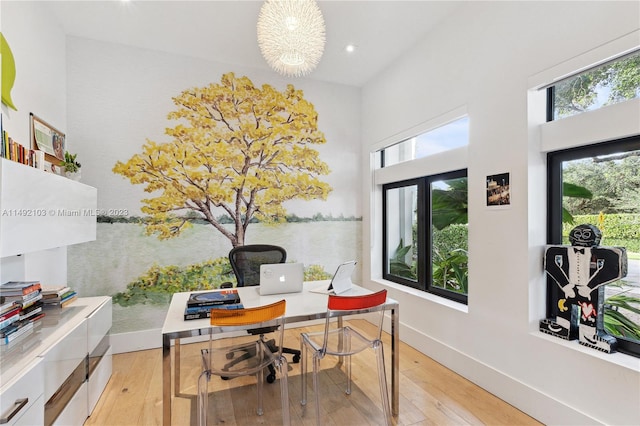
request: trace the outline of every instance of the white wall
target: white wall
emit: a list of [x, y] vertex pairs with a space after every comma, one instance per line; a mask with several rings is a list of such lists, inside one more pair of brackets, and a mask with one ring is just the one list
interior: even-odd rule
[[[34, 2], [10, 2], [2, 1], [1, 29], [11, 48], [16, 66], [16, 77], [12, 93], [12, 98], [18, 111], [9, 108], [2, 103], [3, 127], [13, 139], [26, 146], [30, 145], [29, 114], [33, 113], [64, 133], [67, 125], [66, 102], [66, 73], [65, 36], [60, 26], [52, 20], [43, 8]], [[40, 279], [44, 284], [64, 284], [66, 280], [66, 247], [57, 249], [0, 259], [0, 282], [11, 280]]]
[[[544, 155], [540, 153], [536, 116], [529, 108], [545, 108], [537, 96], [528, 97], [532, 76], [640, 28], [640, 4], [636, 2], [471, 2], [443, 23], [399, 61], [362, 88], [363, 157], [368, 161], [373, 150], [414, 128], [458, 109], [466, 110], [470, 118], [470, 141], [468, 149], [470, 278], [468, 308], [381, 280], [380, 247], [381, 214], [374, 201], [365, 215], [363, 238], [363, 274], [371, 289], [386, 286], [401, 305], [401, 339], [546, 424], [637, 424], [640, 420], [640, 360], [621, 354], [604, 354], [537, 333], [537, 324], [544, 314], [544, 283], [541, 258], [545, 241], [545, 206]], [[485, 176], [506, 172], [511, 173], [512, 204], [509, 209], [491, 210], [485, 206]], [[363, 206], [371, 204], [371, 172], [364, 167]], [[425, 161], [424, 176], [436, 172]]]

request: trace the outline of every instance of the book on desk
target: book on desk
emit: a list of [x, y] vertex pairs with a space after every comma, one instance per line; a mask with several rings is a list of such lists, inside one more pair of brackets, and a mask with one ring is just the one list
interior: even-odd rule
[[192, 307], [211, 306], [225, 304], [235, 304], [240, 303], [240, 298], [237, 289], [230, 289], [226, 290], [194, 293], [191, 293], [187, 302], [187, 307]]
[[214, 309], [225, 309], [229, 310], [238, 309], [242, 309], [245, 307], [240, 303], [231, 303], [227, 304], [221, 304], [208, 306], [192, 307], [186, 307], [184, 314], [184, 320], [192, 320], [199, 319], [210, 318], [211, 310]]
[[188, 320], [210, 318], [211, 309], [243, 309], [237, 289], [231, 289], [227, 290], [196, 293], [190, 294], [184, 312], [184, 320]]

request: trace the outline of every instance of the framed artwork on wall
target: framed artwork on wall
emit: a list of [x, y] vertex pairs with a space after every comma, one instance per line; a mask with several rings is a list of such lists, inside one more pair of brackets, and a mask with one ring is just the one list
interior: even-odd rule
[[31, 113], [30, 116], [30, 128], [31, 132], [32, 148], [43, 151], [45, 154], [45, 160], [54, 165], [59, 165], [63, 159], [64, 161], [65, 143], [65, 134], [53, 127], [43, 120]]
[[490, 175], [486, 177], [486, 206], [493, 208], [500, 207], [504, 208], [510, 206], [511, 202], [510, 183], [510, 173], [502, 173], [500, 174]]

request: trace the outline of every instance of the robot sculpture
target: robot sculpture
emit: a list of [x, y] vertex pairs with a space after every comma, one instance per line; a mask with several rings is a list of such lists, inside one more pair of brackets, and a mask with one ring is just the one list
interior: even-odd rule
[[541, 319], [539, 326], [540, 331], [567, 340], [574, 340], [577, 336], [580, 344], [609, 353], [616, 351], [617, 339], [605, 332], [603, 322], [604, 286], [627, 276], [627, 257], [625, 248], [617, 247], [600, 247], [601, 233], [597, 227], [587, 224], [581, 224], [572, 229], [569, 235], [571, 246], [549, 246], [545, 252], [544, 267], [547, 274], [559, 288], [548, 299], [548, 312], [556, 312], [555, 318]]

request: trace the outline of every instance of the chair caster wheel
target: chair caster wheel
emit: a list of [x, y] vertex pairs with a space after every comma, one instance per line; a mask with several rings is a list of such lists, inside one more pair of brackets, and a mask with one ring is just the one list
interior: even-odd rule
[[221, 376], [221, 379], [226, 381], [227, 380], [231, 379], [230, 378], [225, 376]]
[[292, 359], [293, 363], [299, 363], [300, 359], [300, 355], [296, 355], [298, 354], [294, 355]]
[[234, 358], [234, 354], [233, 352], [229, 352], [225, 354], [226, 358], [227, 359], [229, 360]]
[[274, 383], [276, 379], [275, 374], [269, 374], [266, 378], [267, 383]]

